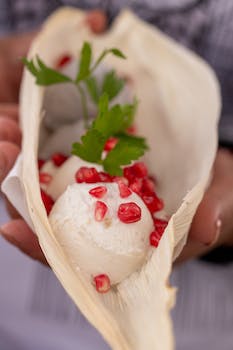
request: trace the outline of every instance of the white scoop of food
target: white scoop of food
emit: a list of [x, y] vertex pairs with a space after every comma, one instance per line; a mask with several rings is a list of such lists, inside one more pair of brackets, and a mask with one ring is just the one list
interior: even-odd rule
[[[95, 184], [74, 184], [68, 187], [56, 202], [49, 216], [49, 220], [55, 235], [74, 267], [80, 269], [92, 279], [96, 276], [101, 274], [105, 274], [109, 277], [111, 284], [116, 284], [140, 268], [145, 260], [149, 247], [149, 238], [150, 234], [153, 230], [153, 221], [149, 211], [141, 199], [137, 194], [132, 193], [126, 198], [121, 198], [117, 183], [99, 183]], [[136, 209], [136, 217], [135, 222], [125, 223], [125, 221], [119, 213], [119, 208], [123, 209], [123, 218], [127, 213], [127, 203], [131, 203], [132, 210]], [[99, 199], [89, 193], [89, 191], [99, 186], [103, 186], [106, 192], [103, 197]], [[98, 206], [100, 202], [106, 205], [105, 210], [107, 210], [103, 217], [103, 208]]]

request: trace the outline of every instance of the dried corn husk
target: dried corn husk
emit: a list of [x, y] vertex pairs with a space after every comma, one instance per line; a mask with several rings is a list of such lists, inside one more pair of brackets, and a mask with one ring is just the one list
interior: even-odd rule
[[[110, 31], [103, 35], [97, 36], [90, 32], [85, 21], [85, 13], [71, 8], [65, 8], [56, 12], [45, 24], [32, 46], [29, 55], [34, 58], [37, 53], [50, 67], [65, 51], [76, 55], [80, 50], [84, 40], [91, 41], [96, 56], [106, 47], [118, 47], [129, 57], [125, 62], [109, 56], [107, 60], [108, 65], [115, 68], [121, 74], [130, 77], [135, 94], [139, 97], [140, 102], [136, 118], [136, 125], [141, 134], [147, 137], [150, 147], [145, 159], [152, 174], [156, 174], [160, 194], [165, 199], [167, 213], [172, 216], [158, 248], [153, 250], [150, 257], [141, 270], [136, 272], [105, 295], [99, 295], [83, 274], [70, 264], [68, 254], [62, 250], [51, 228], [41, 199], [38, 179], [37, 160], [40, 144], [46, 142], [46, 128], [41, 123], [51, 100], [45, 98], [46, 89], [36, 86], [33, 77], [25, 70], [21, 92], [21, 124], [24, 135], [19, 178], [22, 191], [25, 196], [31, 224], [38, 236], [41, 247], [52, 269], [70, 296], [89, 321], [96, 327], [114, 350], [170, 350], [174, 348], [172, 326], [169, 312], [175, 301], [175, 290], [168, 285], [173, 260], [180, 252], [184, 244], [193, 216], [207, 186], [216, 150], [217, 138], [217, 123], [220, 110], [220, 95], [217, 81], [211, 69], [199, 58], [174, 42], [155, 28], [144, 23], [127, 10], [119, 15]], [[69, 115], [68, 109], [70, 97], [66, 89], [67, 103], [60, 105]], [[5, 182], [5, 192], [9, 192], [9, 183]], [[53, 117], [55, 124], [56, 112]]]

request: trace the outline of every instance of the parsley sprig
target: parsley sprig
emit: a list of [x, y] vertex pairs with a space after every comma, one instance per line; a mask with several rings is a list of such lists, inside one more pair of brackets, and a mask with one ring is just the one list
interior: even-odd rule
[[[81, 141], [73, 144], [72, 154], [76, 155], [87, 161], [103, 165], [105, 171], [112, 175], [122, 175], [122, 166], [129, 164], [134, 160], [136, 160], [143, 155], [146, 149], [148, 148], [144, 138], [133, 136], [126, 133], [128, 127], [131, 125], [137, 105], [137, 101], [135, 99], [134, 104], [116, 105], [109, 107], [109, 99], [106, 93], [100, 97], [98, 108], [98, 115], [85, 135], [81, 137]], [[103, 158], [102, 157], [104, 146], [110, 136], [116, 137], [118, 141], [115, 147]]]
[[116, 76], [114, 71], [109, 72], [105, 77], [100, 91], [99, 91], [97, 82], [95, 77], [93, 74], [97, 68], [107, 55], [112, 54], [122, 59], [126, 59], [125, 55], [120, 50], [116, 48], [107, 49], [103, 51], [94, 63], [92, 63], [93, 59], [93, 54], [91, 45], [87, 42], [85, 42], [82, 47], [80, 57], [78, 72], [74, 80], [67, 76], [49, 67], [37, 56], [35, 60], [28, 60], [24, 57], [22, 60], [27, 69], [35, 76], [37, 85], [46, 86], [62, 83], [71, 83], [75, 85], [79, 92], [81, 101], [85, 125], [88, 128], [89, 121], [86, 95], [84, 89], [84, 85], [86, 85], [88, 91], [93, 101], [97, 104], [100, 96], [105, 92], [108, 93], [110, 98], [112, 99], [124, 88], [124, 81]]
[[[94, 72], [108, 54], [112, 54], [122, 59], [126, 58], [124, 54], [117, 48], [105, 49], [94, 62], [91, 44], [86, 41], [82, 47], [77, 74], [74, 80], [68, 76], [47, 66], [38, 56], [34, 59], [28, 60], [25, 58], [21, 59], [26, 67], [36, 79], [36, 85], [47, 86], [62, 83], [73, 83], [77, 88], [80, 95], [86, 129], [86, 134], [81, 137], [81, 141], [73, 144], [72, 149], [72, 153], [87, 161], [103, 165], [104, 170], [111, 175], [122, 175], [122, 166], [128, 164], [142, 156], [147, 148], [145, 139], [127, 134], [127, 129], [132, 125], [138, 102], [134, 99], [134, 103], [121, 105], [117, 104], [110, 107], [109, 102], [121, 92], [124, 87], [124, 80], [119, 78], [113, 69], [106, 73], [100, 87], [94, 74]], [[87, 99], [86, 90], [93, 101], [98, 107], [98, 113], [96, 119], [90, 124], [88, 116]], [[105, 144], [109, 137], [116, 137], [118, 141], [115, 147], [103, 158], [103, 152]]]

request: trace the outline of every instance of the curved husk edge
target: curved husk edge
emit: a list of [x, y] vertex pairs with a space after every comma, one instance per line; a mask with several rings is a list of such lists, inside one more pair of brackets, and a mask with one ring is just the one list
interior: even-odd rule
[[[159, 246], [140, 272], [132, 275], [113, 291], [105, 296], [98, 295], [80, 271], [75, 271], [56, 239], [49, 224], [45, 210], [41, 201], [37, 170], [37, 158], [40, 123], [42, 117], [41, 108], [43, 101], [44, 89], [35, 86], [34, 80], [28, 72], [24, 72], [21, 94], [21, 122], [24, 135], [23, 146], [23, 165], [22, 178], [25, 190], [29, 212], [43, 251], [50, 265], [65, 289], [90, 322], [98, 329], [113, 349], [130, 350], [153, 349], [173, 349], [173, 338], [169, 310], [174, 302], [174, 290], [168, 286], [168, 282], [173, 256], [178, 254], [183, 244], [193, 216], [206, 188], [216, 149], [216, 127], [220, 106], [218, 86], [211, 70], [198, 58], [176, 44], [158, 31], [143, 23], [127, 11], [121, 14], [110, 32], [100, 37], [92, 35], [85, 24], [85, 13], [71, 9], [62, 9], [51, 17], [35, 41], [29, 53], [32, 58], [38, 53], [49, 65], [66, 50], [76, 54], [85, 40], [92, 41], [96, 55], [105, 47], [114, 46], [120, 47], [130, 58], [124, 62], [111, 58], [107, 60], [113, 66], [121, 73], [126, 73], [134, 78], [135, 93], [141, 98], [136, 122], [138, 128], [148, 139], [151, 146], [156, 139], [155, 145], [146, 158], [151, 171], [157, 174], [161, 193], [166, 200], [168, 213], [174, 213]], [[195, 140], [194, 144], [190, 146], [191, 140]], [[209, 142], [205, 142], [207, 133]], [[203, 146], [206, 151], [203, 155]]]

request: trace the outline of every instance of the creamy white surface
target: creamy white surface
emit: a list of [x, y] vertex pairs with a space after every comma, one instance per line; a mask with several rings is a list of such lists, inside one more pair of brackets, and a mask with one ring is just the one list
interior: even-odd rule
[[[149, 236], [153, 229], [153, 221], [150, 213], [141, 199], [137, 194], [133, 193], [128, 197], [124, 199], [120, 197], [119, 192], [118, 185], [114, 183], [104, 184], [107, 188], [107, 194], [101, 199], [108, 207], [108, 212], [102, 222], [97, 222], [94, 217], [95, 206], [97, 199], [89, 194], [89, 190], [101, 184], [76, 184], [69, 186], [62, 196], [56, 202], [50, 214], [49, 219], [50, 223], [57, 238], [75, 268], [83, 270], [91, 278], [96, 275], [104, 273], [109, 276], [112, 284], [118, 283], [135, 271], [140, 268], [147, 254], [149, 246]], [[119, 204], [129, 202], [135, 202], [141, 209], [141, 220], [135, 223], [127, 224], [120, 221], [117, 214]]]
[[[65, 191], [68, 186], [75, 183], [75, 175], [79, 168], [82, 167], [95, 167], [97, 171], [101, 171], [102, 167], [92, 163], [87, 162], [83, 160], [76, 156], [72, 156], [59, 167], [57, 167], [55, 172], [51, 173], [49, 167], [48, 168], [48, 172], [52, 175], [54, 175], [52, 180], [49, 185], [48, 185], [46, 190], [49, 195], [55, 200], [57, 200], [60, 195]], [[50, 161], [49, 161], [45, 164], [47, 165]], [[44, 169], [45, 165], [43, 168]]]

